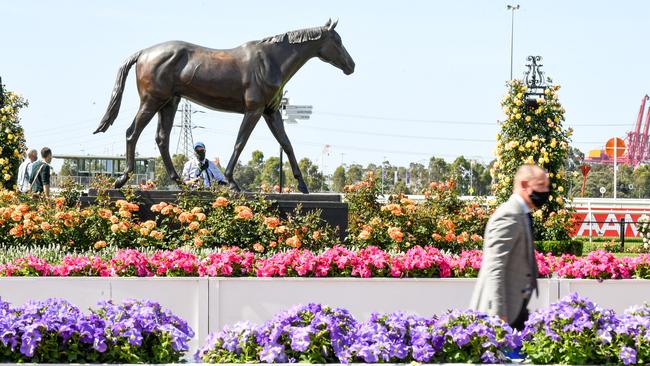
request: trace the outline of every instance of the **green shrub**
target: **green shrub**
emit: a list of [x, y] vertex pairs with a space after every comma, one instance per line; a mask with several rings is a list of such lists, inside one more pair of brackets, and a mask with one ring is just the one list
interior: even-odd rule
[[583, 248], [584, 242], [577, 240], [570, 240], [566, 241], [540, 241], [535, 243], [538, 252], [547, 253], [549, 252], [555, 255], [572, 254], [577, 256], [581, 256], [583, 252]]

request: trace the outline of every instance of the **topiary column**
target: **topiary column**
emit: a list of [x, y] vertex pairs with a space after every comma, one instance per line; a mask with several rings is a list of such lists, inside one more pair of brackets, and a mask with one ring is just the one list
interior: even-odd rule
[[16, 189], [17, 171], [23, 159], [23, 153], [26, 148], [23, 128], [20, 126], [18, 114], [21, 108], [27, 106], [27, 102], [24, 99], [12, 92], [7, 91], [4, 87], [0, 87], [0, 91], [4, 97], [0, 99], [4, 102], [0, 107], [0, 186], [6, 189]]
[[549, 78], [545, 86], [536, 88], [534, 95], [522, 80], [513, 80], [508, 83], [509, 89], [501, 103], [506, 119], [500, 123], [501, 131], [497, 136], [496, 159], [491, 172], [493, 179], [493, 191], [499, 204], [506, 201], [512, 193], [513, 180], [518, 167], [524, 164], [537, 164], [548, 171], [551, 183], [551, 198], [546, 205], [535, 213], [537, 239], [550, 240], [566, 240], [573, 225], [570, 212], [565, 209], [568, 181], [565, 165], [569, 152], [569, 143], [572, 129], [563, 127], [565, 111], [558, 99], [559, 84], [554, 86]]

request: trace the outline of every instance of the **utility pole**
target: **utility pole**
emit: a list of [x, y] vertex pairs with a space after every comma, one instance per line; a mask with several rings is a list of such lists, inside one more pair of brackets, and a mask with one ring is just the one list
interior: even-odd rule
[[513, 51], [514, 29], [514, 12], [520, 8], [519, 4], [515, 5], [507, 5], [507, 10], [511, 10], [511, 39], [510, 56], [511, 60], [510, 65], [510, 80], [514, 79], [513, 78]]

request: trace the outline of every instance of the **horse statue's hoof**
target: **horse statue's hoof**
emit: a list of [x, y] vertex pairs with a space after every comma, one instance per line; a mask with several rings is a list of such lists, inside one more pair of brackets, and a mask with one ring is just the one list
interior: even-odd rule
[[123, 175], [122, 175], [118, 178], [115, 180], [114, 187], [115, 189], [119, 189], [123, 187], [126, 183], [128, 181], [129, 177], [129, 176], [125, 174]]
[[298, 184], [297, 189], [304, 194], [309, 194], [309, 191], [307, 186], [305, 182], [301, 180], [300, 180]]
[[240, 188], [236, 182], [232, 181], [229, 182], [229, 187], [232, 191], [239, 192], [241, 191]]

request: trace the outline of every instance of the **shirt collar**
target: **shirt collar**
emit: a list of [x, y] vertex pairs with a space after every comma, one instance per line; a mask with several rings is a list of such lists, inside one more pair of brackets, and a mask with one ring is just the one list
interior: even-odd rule
[[518, 194], [514, 194], [512, 195], [519, 204], [521, 207], [524, 213], [529, 213], [530, 211], [530, 209], [522, 197]]

